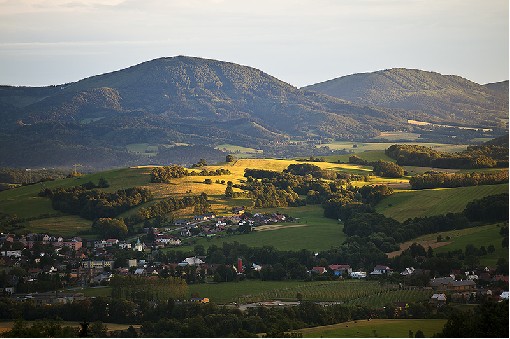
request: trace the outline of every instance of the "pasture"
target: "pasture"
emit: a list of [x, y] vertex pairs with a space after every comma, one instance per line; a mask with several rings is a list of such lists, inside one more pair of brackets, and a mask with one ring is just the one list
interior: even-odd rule
[[410, 144], [424, 146], [429, 147], [433, 149], [438, 151], [449, 152], [458, 152], [466, 150], [468, 145], [456, 145], [452, 144], [432, 143], [410, 141], [408, 142], [378, 142], [368, 143], [345, 141], [338, 141], [331, 143], [326, 143], [317, 146], [327, 146], [333, 150], [346, 150], [351, 151], [355, 153], [361, 153], [365, 151], [375, 151], [373, 150], [383, 151], [392, 145], [397, 144]]
[[465, 187], [453, 188], [444, 188], [420, 190], [412, 190], [398, 192], [385, 198], [377, 204], [376, 211], [399, 221], [404, 221], [411, 218], [437, 215], [449, 213], [462, 212], [467, 204], [471, 201], [477, 199], [490, 195], [508, 192], [509, 184], [499, 184], [497, 185], [489, 185]]
[[306, 249], [316, 251], [324, 250], [339, 246], [345, 239], [345, 235], [343, 232], [343, 225], [336, 220], [325, 218], [323, 216], [323, 208], [319, 205], [307, 205], [309, 206], [278, 208], [258, 210], [262, 212], [278, 212], [287, 214], [299, 219], [292, 223], [285, 223], [275, 224], [271, 230], [255, 231], [248, 234], [235, 235], [213, 238], [200, 238], [191, 246], [179, 247], [183, 250], [192, 250], [194, 245], [198, 244], [202, 245], [206, 248], [213, 245], [222, 246], [223, 243], [236, 242], [254, 247], [272, 246], [279, 250], [293, 250]]
[[411, 330], [415, 334], [420, 329], [426, 337], [432, 337], [436, 334], [441, 332], [446, 323], [446, 319], [371, 319], [369, 320], [361, 320], [353, 321], [331, 325], [302, 329], [295, 331], [303, 334], [303, 337], [345, 338], [368, 338], [381, 337], [408, 338]]
[[[399, 251], [388, 253], [389, 258], [399, 255], [404, 250], [414, 243], [419, 244], [425, 248], [431, 247], [435, 253], [443, 253], [459, 249], [465, 250], [466, 244], [472, 244], [479, 248], [484, 245], [487, 250], [489, 245], [494, 245], [495, 251], [479, 257], [480, 264], [486, 266], [495, 267], [499, 258], [508, 258], [509, 253], [507, 248], [502, 246], [502, 238], [499, 232], [503, 223], [493, 224], [480, 226], [459, 230], [455, 230], [435, 233], [424, 235], [401, 244]], [[438, 242], [436, 238], [440, 235], [443, 240]]]
[[487, 249], [489, 245], [493, 245], [495, 247], [495, 251], [479, 257], [479, 261], [481, 265], [492, 267], [496, 267], [497, 262], [499, 258], [509, 258], [509, 252], [508, 247], [502, 247], [502, 237], [499, 233], [502, 224], [494, 224], [468, 229], [472, 232], [466, 232], [454, 231], [441, 233], [442, 237], [450, 236], [451, 239], [443, 246], [440, 247], [435, 250], [436, 253], [443, 253], [460, 249], [465, 250], [467, 244], [472, 244], [478, 248], [483, 246]]

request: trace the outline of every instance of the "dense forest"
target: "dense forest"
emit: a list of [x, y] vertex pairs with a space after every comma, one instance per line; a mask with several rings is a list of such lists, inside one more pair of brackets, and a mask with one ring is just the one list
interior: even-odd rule
[[93, 220], [100, 218], [109, 218], [114, 217], [134, 207], [144, 203], [152, 199], [152, 194], [148, 189], [137, 187], [119, 190], [113, 193], [109, 193], [93, 189], [88, 189], [82, 185], [69, 188], [44, 189], [39, 195], [50, 198], [52, 202], [52, 207], [56, 210], [72, 214], [78, 215], [86, 219]]
[[385, 151], [386, 155], [396, 160], [398, 165], [417, 166], [443, 168], [473, 169], [480, 168], [508, 167], [508, 147], [495, 145], [470, 146], [466, 151], [458, 153], [450, 153], [437, 151], [425, 146], [415, 145], [400, 145], [396, 144], [391, 146]]

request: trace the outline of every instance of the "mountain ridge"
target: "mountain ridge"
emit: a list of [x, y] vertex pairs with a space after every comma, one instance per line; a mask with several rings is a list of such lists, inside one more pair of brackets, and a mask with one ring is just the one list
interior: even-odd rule
[[[266, 150], [267, 154], [281, 154], [280, 150], [297, 142], [302, 143], [301, 152], [312, 154], [317, 151], [311, 141], [354, 140], [367, 140], [376, 136], [382, 131], [407, 130], [414, 128], [406, 123], [408, 119], [426, 118], [426, 115], [400, 108], [382, 108], [372, 103], [355, 103], [305, 88], [297, 88], [258, 69], [229, 62], [193, 57], [178, 56], [154, 59], [117, 71], [89, 77], [76, 82], [50, 87], [18, 87], [0, 86], [0, 142], [7, 146], [0, 150], [0, 166], [14, 165], [18, 166], [49, 165], [53, 164], [68, 165], [80, 159], [76, 152], [62, 152], [66, 147], [88, 153], [87, 161], [107, 166], [108, 161], [93, 158], [95, 148], [101, 154], [113, 151], [112, 166], [142, 164], [155, 160], [179, 162], [179, 158], [169, 159], [149, 158], [129, 152], [129, 145], [143, 143], [167, 148], [181, 143], [211, 147], [220, 144], [232, 144]], [[501, 92], [500, 87], [487, 89], [491, 93]], [[54, 154], [66, 154], [60, 161]], [[44, 145], [44, 150], [39, 150], [33, 145]], [[40, 159], [53, 159], [42, 163]]]
[[425, 71], [416, 69], [396, 68], [383, 70], [369, 73], [359, 73], [336, 78], [305, 87], [304, 88], [339, 98], [360, 105], [370, 105], [394, 109], [402, 109], [421, 114], [423, 119], [427, 119], [431, 122], [444, 123], [459, 123], [498, 126], [499, 119], [505, 119], [508, 111], [508, 93], [504, 94], [504, 85], [481, 85], [456, 75], [443, 75], [437, 72]]

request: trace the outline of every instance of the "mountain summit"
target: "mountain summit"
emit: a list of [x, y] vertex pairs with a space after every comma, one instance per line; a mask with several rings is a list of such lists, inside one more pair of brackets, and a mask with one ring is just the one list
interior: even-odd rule
[[[508, 91], [506, 95], [499, 89], [504, 87], [504, 83], [490, 84], [484, 86], [455, 75], [443, 75], [439, 73], [412, 69], [394, 68], [376, 72], [355, 74], [341, 77], [305, 87], [305, 89], [319, 92], [358, 104], [406, 110], [415, 113], [417, 118], [430, 122], [468, 125], [473, 126], [498, 126], [502, 119], [508, 119]], [[508, 80], [506, 84], [508, 89]]]
[[[444, 106], [438, 97], [450, 98], [455, 103], [468, 91], [478, 91], [477, 96], [471, 96], [462, 115], [451, 113], [452, 120], [459, 122], [468, 120], [467, 105], [473, 109], [471, 116], [491, 122], [500, 117], [499, 108], [501, 104], [490, 95], [499, 91], [452, 78], [450, 86], [445, 91], [441, 75], [434, 82], [420, 74], [425, 72], [409, 70], [391, 70], [387, 75], [348, 77], [339, 79], [342, 86], [336, 86], [337, 80], [325, 83], [334, 89], [324, 94], [318, 93], [319, 85], [299, 89], [254, 68], [227, 62], [191, 57], [180, 56], [152, 60], [122, 70], [90, 77], [77, 82], [47, 87], [0, 87], [0, 141], [4, 147], [0, 148], [0, 166], [68, 166], [76, 162], [87, 162], [91, 167], [100, 168], [153, 162], [162, 163], [183, 161], [181, 155], [186, 152], [189, 161], [190, 154], [207, 156], [216, 152], [211, 148], [224, 143], [266, 150], [271, 154], [282, 154], [275, 151], [297, 143], [314, 149], [311, 144], [329, 140], [366, 140], [378, 135], [382, 131], [408, 129], [407, 119], [421, 117], [434, 121], [447, 119], [448, 115], [435, 110], [424, 112], [426, 105], [419, 94], [425, 92], [430, 96], [428, 103], [432, 108]], [[156, 157], [148, 158], [147, 154], [132, 151], [133, 145], [150, 144]], [[188, 148], [177, 156], [175, 152], [183, 145], [193, 145], [199, 147], [192, 151]], [[476, 108], [488, 106], [484, 101], [494, 102], [493, 110], [480, 111]], [[406, 105], [396, 105], [402, 98], [406, 99]], [[338, 92], [344, 94], [343, 98], [334, 97]], [[163, 158], [161, 154], [174, 154]]]

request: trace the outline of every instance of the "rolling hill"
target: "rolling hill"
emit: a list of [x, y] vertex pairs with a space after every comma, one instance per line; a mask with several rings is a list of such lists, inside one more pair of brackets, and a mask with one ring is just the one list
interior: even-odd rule
[[[65, 165], [78, 160], [73, 154], [81, 153], [88, 164], [103, 167], [147, 162], [146, 158], [126, 153], [125, 146], [135, 143], [147, 143], [162, 146], [172, 146], [178, 143], [212, 146], [225, 143], [262, 148], [285, 144], [291, 139], [354, 138], [375, 136], [380, 129], [404, 124], [387, 111], [354, 105], [339, 99], [296, 88], [254, 68], [214, 60], [186, 57], [156, 59], [119, 71], [91, 77], [74, 83], [43, 88], [0, 87], [1, 122], [0, 141], [10, 147], [2, 148], [0, 165], [33, 166]], [[102, 149], [113, 154], [110, 161], [94, 160], [93, 152], [102, 153]], [[35, 148], [43, 154], [34, 154]], [[51, 155], [57, 153], [59, 160]]]
[[452, 75], [446, 75], [414, 69], [394, 68], [376, 72], [355, 74], [341, 77], [305, 87], [305, 89], [314, 91], [332, 96], [358, 104], [405, 110], [409, 119], [453, 125], [463, 125], [477, 127], [493, 127], [502, 125], [501, 119], [508, 119], [508, 81], [483, 85], [478, 84], [458, 76]]
[[[458, 77], [440, 75], [435, 73], [400, 69], [342, 78], [303, 89], [296, 88], [257, 69], [232, 63], [192, 57], [179, 56], [152, 60], [118, 71], [90, 77], [77, 82], [47, 87], [22, 87], [0, 86], [0, 166], [21, 167], [69, 167], [77, 163], [93, 170], [134, 165], [176, 163], [190, 164], [202, 158], [212, 162], [220, 161], [226, 154], [213, 149], [216, 145], [227, 144], [260, 149], [267, 155], [282, 156], [310, 155], [321, 150], [314, 146], [324, 141], [343, 140], [367, 140], [379, 135], [381, 131], [399, 131], [408, 129], [407, 120], [411, 118], [460, 124], [473, 123], [496, 125], [508, 110], [508, 94], [505, 102], [504, 84], [481, 86]], [[133, 145], [145, 144], [151, 147], [151, 152], [132, 152]], [[329, 88], [325, 94], [317, 93], [325, 86]]]

